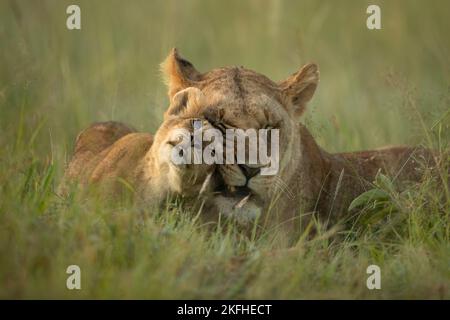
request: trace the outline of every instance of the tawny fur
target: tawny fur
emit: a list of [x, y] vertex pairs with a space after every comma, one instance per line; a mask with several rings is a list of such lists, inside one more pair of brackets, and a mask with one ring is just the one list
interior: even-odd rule
[[[74, 156], [66, 172], [66, 180], [77, 180], [86, 184], [120, 178], [128, 181], [140, 194], [142, 198], [157, 202], [170, 193], [197, 195], [207, 173], [212, 172], [225, 182], [230, 189], [241, 185], [240, 179], [247, 179], [246, 185], [252, 192], [250, 202], [238, 208], [232, 205], [241, 200], [236, 196], [217, 195], [214, 191], [214, 181], [206, 194], [206, 216], [217, 217], [220, 212], [244, 221], [258, 217], [264, 217], [260, 221], [270, 220], [277, 224], [287, 225], [289, 229], [299, 229], [300, 217], [314, 214], [333, 222], [346, 213], [350, 201], [371, 187], [371, 183], [379, 171], [394, 177], [398, 182], [417, 181], [421, 178], [417, 159], [434, 166], [433, 154], [426, 149], [401, 146], [360, 152], [331, 154], [320, 148], [306, 128], [297, 119], [302, 115], [319, 82], [319, 73], [316, 64], [308, 64], [284, 81], [277, 83], [260, 74], [242, 67], [230, 67], [217, 69], [204, 73], [197, 71], [192, 64], [179, 56], [177, 51], [173, 50], [163, 65], [167, 80], [171, 104], [165, 115], [165, 120], [154, 137], [148, 134], [135, 132], [121, 123], [109, 123], [97, 124], [82, 132], [77, 140]], [[203, 119], [213, 126], [223, 124], [240, 129], [274, 127], [280, 129], [280, 170], [277, 176], [257, 176], [248, 179], [240, 168], [234, 165], [175, 167], [161, 158], [168, 140], [174, 128], [188, 128], [191, 119]], [[189, 180], [185, 179], [186, 171], [191, 174]]]

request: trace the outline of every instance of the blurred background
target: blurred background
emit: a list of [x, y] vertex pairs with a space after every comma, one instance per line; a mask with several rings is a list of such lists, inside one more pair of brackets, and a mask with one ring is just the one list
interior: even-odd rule
[[[241, 65], [259, 72], [276, 81], [284, 79], [308, 62], [315, 61], [321, 70], [321, 83], [303, 119], [321, 146], [332, 152], [361, 150], [391, 144], [420, 144], [450, 150], [450, 1], [388, 0], [310, 0], [306, 1], [252, 0], [209, 1], [205, 0], [87, 0], [0, 0], [0, 297], [9, 298], [213, 298], [370, 298], [449, 298], [449, 202], [442, 204], [443, 188], [431, 178], [399, 195], [391, 193], [393, 206], [399, 208], [401, 214], [381, 220], [378, 227], [368, 227], [341, 245], [320, 234], [300, 247], [299, 252], [271, 253], [278, 247], [265, 239], [245, 240], [238, 234], [217, 232], [208, 238], [185, 212], [173, 210], [141, 220], [141, 210], [118, 205], [103, 206], [101, 201], [72, 197], [61, 199], [55, 192], [65, 165], [71, 155], [76, 135], [94, 121], [120, 120], [142, 131], [156, 132], [169, 99], [158, 67], [174, 46], [201, 71], [228, 65]], [[83, 269], [83, 290], [76, 292], [65, 289], [67, 265], [75, 263]], [[383, 290], [366, 290], [366, 267], [374, 262], [383, 269]], [[371, 3], [381, 6], [381, 30], [368, 30], [366, 9]], [[81, 7], [81, 30], [68, 30], [66, 9], [72, 3]]]
[[[201, 71], [228, 65], [241, 65], [264, 74], [275, 81], [283, 79], [311, 60], [318, 63], [321, 71], [321, 84], [303, 120], [323, 147], [330, 151], [348, 151], [375, 147], [387, 144], [410, 144], [423, 142], [423, 125], [430, 127], [448, 111], [450, 103], [450, 72], [449, 1], [342, 1], [282, 1], [278, 0], [186, 1], [118, 1], [114, 0], [66, 1], [0, 0], [0, 156], [12, 155], [19, 150], [24, 150], [33, 157], [57, 164], [61, 175], [63, 165], [70, 156], [77, 133], [94, 121], [115, 120], [125, 122], [139, 130], [155, 132], [169, 103], [158, 65], [174, 46]], [[381, 6], [382, 30], [366, 29], [366, 9], [370, 3]], [[67, 30], [66, 25], [66, 7], [75, 3], [81, 7], [81, 30]]]

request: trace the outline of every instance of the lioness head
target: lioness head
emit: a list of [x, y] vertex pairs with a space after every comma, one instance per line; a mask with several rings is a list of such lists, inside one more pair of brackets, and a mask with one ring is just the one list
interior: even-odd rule
[[[242, 67], [230, 67], [215, 69], [205, 73], [198, 72], [191, 63], [180, 57], [175, 48], [163, 64], [163, 70], [166, 76], [171, 104], [165, 115], [165, 120], [155, 139], [161, 152], [161, 161], [165, 163], [169, 162], [168, 157], [177, 139], [171, 132], [180, 127], [192, 128], [192, 119], [199, 119], [206, 126], [212, 127], [225, 133], [227, 129], [279, 129], [279, 167], [275, 175], [263, 175], [262, 170], [269, 164], [265, 163], [227, 163], [202, 167], [206, 164], [192, 166], [199, 168], [199, 182], [195, 192], [197, 192], [202, 184], [201, 179], [205, 179], [208, 172], [214, 172], [214, 179], [208, 182], [209, 191], [208, 200], [223, 214], [235, 217], [242, 221], [252, 220], [259, 216], [281, 192], [287, 192], [285, 178], [292, 176], [292, 164], [300, 153], [295, 142], [298, 137], [298, 119], [303, 113], [308, 102], [312, 97], [319, 82], [319, 73], [316, 64], [307, 64], [285, 80], [277, 83], [260, 74]], [[179, 175], [178, 169], [172, 169]], [[167, 165], [170, 171], [171, 166]]]

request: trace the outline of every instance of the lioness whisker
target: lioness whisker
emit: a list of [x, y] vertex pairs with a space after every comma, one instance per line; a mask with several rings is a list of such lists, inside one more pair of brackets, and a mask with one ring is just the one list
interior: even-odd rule
[[213, 172], [210, 172], [206, 177], [199, 192], [199, 195], [202, 195], [205, 191], [209, 184], [211, 180], [211, 178], [213, 174]]

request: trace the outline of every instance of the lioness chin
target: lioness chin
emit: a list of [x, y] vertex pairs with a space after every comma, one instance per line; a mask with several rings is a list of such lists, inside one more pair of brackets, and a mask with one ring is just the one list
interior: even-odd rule
[[[66, 171], [65, 181], [76, 180], [83, 184], [108, 183], [108, 191], [114, 196], [124, 179], [134, 188], [143, 200], [152, 203], [159, 203], [169, 194], [181, 195], [193, 201], [201, 198], [205, 217], [216, 219], [221, 215], [234, 218], [242, 225], [250, 225], [257, 220], [260, 224], [281, 225], [291, 230], [299, 231], [307, 217], [316, 216], [332, 223], [344, 215], [351, 200], [370, 188], [376, 174], [380, 171], [395, 177], [397, 181], [418, 181], [420, 177], [418, 158], [434, 166], [433, 154], [425, 149], [400, 146], [353, 153], [330, 154], [319, 147], [309, 132], [299, 121], [320, 82], [318, 68], [315, 64], [307, 64], [285, 80], [277, 83], [260, 74], [242, 67], [225, 67], [203, 73], [199, 72], [174, 49], [163, 64], [168, 86], [170, 105], [164, 116], [164, 120], [154, 137], [148, 134], [136, 132], [122, 124], [113, 122], [96, 124], [82, 132], [77, 139], [74, 156]], [[240, 164], [200, 164], [174, 165], [169, 157], [177, 142], [176, 129], [194, 130], [192, 121], [201, 121], [205, 127], [224, 129], [234, 128], [253, 129], [275, 128], [279, 130], [279, 172], [275, 175], [262, 175], [260, 166]]]

